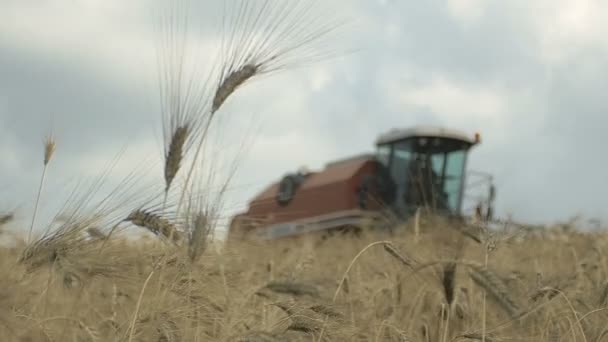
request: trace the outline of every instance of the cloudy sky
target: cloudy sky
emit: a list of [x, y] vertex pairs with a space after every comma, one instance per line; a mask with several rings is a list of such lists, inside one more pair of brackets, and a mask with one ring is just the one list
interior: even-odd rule
[[[351, 51], [340, 58], [262, 78], [243, 88], [226, 106], [220, 137], [233, 142], [239, 137], [251, 138], [230, 190], [230, 211], [244, 207], [248, 198], [284, 173], [305, 165], [315, 170], [330, 160], [373, 150], [375, 136], [393, 127], [434, 124], [482, 134], [483, 142], [471, 155], [469, 168], [493, 173], [498, 190], [496, 209], [500, 216], [512, 215], [517, 220], [536, 222], [565, 220], [580, 213], [588, 218], [608, 219], [605, 195], [608, 190], [604, 172], [608, 165], [602, 137], [608, 122], [605, 92], [608, 80], [608, 3], [597, 0], [485, 0], [334, 0], [326, 4], [339, 10], [322, 10], [320, 14], [338, 13], [350, 20], [332, 46], [334, 52]], [[63, 200], [70, 186], [83, 177], [96, 177], [127, 147], [109, 178], [116, 183], [135, 168], [145, 169], [148, 182], [162, 182], [162, 172], [156, 160], [162, 155], [156, 51], [160, 39], [154, 24], [158, 1], [80, 0], [1, 0], [0, 5], [0, 209], [18, 208], [24, 216], [30, 215], [42, 167], [42, 140], [52, 130], [58, 142], [57, 152], [47, 176], [47, 187], [40, 205], [49, 212]], [[219, 0], [192, 5], [191, 21], [203, 28], [194, 40], [211, 50], [221, 7]], [[252, 122], [255, 126], [255, 136], [246, 135]], [[222, 152], [223, 159], [230, 160], [230, 152]]]

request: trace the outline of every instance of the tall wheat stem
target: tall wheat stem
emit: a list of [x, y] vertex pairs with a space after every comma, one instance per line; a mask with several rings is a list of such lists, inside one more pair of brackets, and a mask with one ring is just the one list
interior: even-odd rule
[[37, 214], [39, 202], [41, 195], [45, 178], [46, 178], [47, 165], [44, 165], [44, 166], [36, 198], [33, 216], [32, 217], [32, 221], [29, 230], [28, 234], [27, 243], [29, 244], [31, 240], [31, 237]]
[[[359, 258], [362, 255], [368, 250], [373, 247], [377, 245], [386, 245], [392, 243], [389, 241], [377, 241], [369, 244], [361, 250], [359, 252], [356, 256], [352, 259], [343, 275], [333, 296], [332, 300], [332, 304], [335, 303], [338, 296], [351, 269]], [[317, 341], [322, 341], [326, 326], [328, 318], [328, 316], [326, 315]]]
[[[445, 325], [443, 335], [442, 342], [447, 342], [448, 340], [449, 331], [450, 325], [449, 327], [451, 316], [451, 309], [449, 305], [445, 305], [444, 308], [448, 308], [441, 314], [445, 314], [447, 316], [445, 322], [446, 322]], [[444, 318], [445, 317], [441, 317], [443, 321]]]
[[27, 241], [28, 245], [30, 243], [31, 237], [37, 214], [40, 199], [49, 163], [52, 157], [55, 150], [56, 144], [51, 134], [44, 142], [44, 151], [43, 170], [36, 198], [33, 216], [32, 215], [32, 220], [28, 234]]
[[[482, 314], [482, 342], [486, 342], [486, 302], [487, 296], [486, 291], [487, 290], [483, 289], [483, 293]], [[487, 270], [489, 255], [488, 248], [486, 246], [485, 251], [484, 262], [484, 266]]]
[[144, 292], [150, 280], [155, 272], [155, 270], [152, 270], [144, 282], [138, 298], [133, 316], [133, 317], [130, 323], [128, 333], [128, 342], [132, 342], [136, 323], [140, 308], [143, 298]]
[[202, 147], [209, 127], [211, 123], [210, 122], [205, 126], [205, 130], [202, 133], [200, 142], [197, 147], [196, 151], [194, 154], [194, 158], [192, 162], [188, 172], [186, 178], [180, 197], [177, 208], [176, 213], [179, 215], [180, 210], [184, 200], [185, 195], [187, 190], [198, 159], [199, 154]]

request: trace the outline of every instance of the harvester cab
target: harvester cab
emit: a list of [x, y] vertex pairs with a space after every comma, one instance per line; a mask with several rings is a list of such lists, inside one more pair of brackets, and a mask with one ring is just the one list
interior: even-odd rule
[[[470, 136], [454, 130], [434, 127], [417, 127], [408, 129], [392, 130], [379, 136], [376, 142], [376, 153], [355, 156], [326, 164], [324, 169], [314, 172], [305, 171], [286, 175], [281, 179], [268, 187], [250, 201], [247, 211], [235, 216], [230, 225], [228, 238], [237, 237], [252, 237], [266, 240], [320, 231], [333, 231], [353, 228], [357, 230], [371, 219], [386, 217], [386, 213], [400, 221], [410, 217], [420, 208], [427, 208], [440, 215], [462, 218], [467, 188], [467, 160], [470, 149], [481, 141], [478, 134]], [[490, 212], [494, 190], [489, 176], [485, 184], [491, 187], [492, 199], [474, 203], [474, 211], [480, 208], [479, 203], [484, 203]]]
[[421, 207], [429, 208], [438, 213], [450, 216], [461, 216], [465, 187], [466, 163], [469, 150], [480, 141], [478, 134], [471, 138], [457, 131], [428, 127], [418, 127], [404, 130], [393, 130], [380, 136], [376, 143], [377, 148], [376, 158], [381, 165], [380, 169], [387, 169], [384, 182], [390, 182], [393, 193], [383, 198], [386, 204], [390, 206], [394, 214], [401, 218], [406, 218], [412, 215], [415, 210]]

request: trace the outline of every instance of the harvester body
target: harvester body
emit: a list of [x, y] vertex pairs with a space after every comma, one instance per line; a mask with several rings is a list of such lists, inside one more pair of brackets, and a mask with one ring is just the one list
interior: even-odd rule
[[409, 218], [418, 208], [427, 207], [440, 214], [455, 217], [461, 217], [465, 189], [467, 156], [471, 148], [479, 143], [479, 135], [468, 136], [458, 131], [434, 127], [415, 127], [410, 129], [392, 130], [378, 137], [375, 153], [360, 155], [327, 164], [324, 169], [316, 172], [300, 172], [287, 175], [269, 186], [250, 201], [247, 211], [234, 217], [229, 228], [229, 238], [250, 238], [267, 240], [320, 231], [327, 232], [339, 229], [361, 227], [367, 221], [385, 217], [387, 213], [392, 217], [402, 220]]

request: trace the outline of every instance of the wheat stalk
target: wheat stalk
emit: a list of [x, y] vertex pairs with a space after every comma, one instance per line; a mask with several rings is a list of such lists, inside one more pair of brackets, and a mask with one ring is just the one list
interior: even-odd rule
[[498, 341], [499, 340], [489, 337], [489, 336], [476, 333], [467, 333], [459, 336], [461, 337], [473, 340], [480, 340], [480, 341], [485, 339], [485, 341], [490, 342]]
[[442, 278], [442, 282], [444, 293], [445, 298], [448, 306], [451, 306], [454, 300], [455, 278], [457, 263], [449, 263], [444, 265], [443, 269]]
[[257, 2], [239, 0], [234, 2], [234, 8], [228, 4], [224, 19], [226, 25], [222, 45], [220, 75], [212, 105], [211, 114], [215, 113], [236, 89], [255, 76], [264, 74], [273, 73], [296, 67], [300, 64], [306, 64], [326, 58], [322, 53], [312, 51], [314, 46], [323, 42], [339, 25], [333, 21], [320, 22], [318, 17], [312, 13], [311, 9], [318, 7], [316, 1], [296, 1], [288, 0], [280, 2], [263, 1]]
[[128, 342], [131, 342], [133, 339], [133, 335], [135, 330], [135, 326], [143, 298], [144, 292], [149, 282], [154, 274], [156, 270], [155, 269], [150, 272], [143, 285], [138, 298], [132, 320], [131, 320], [128, 331]]
[[[196, 122], [201, 131], [196, 134], [198, 147], [194, 155], [193, 161], [185, 180], [184, 188], [188, 188], [202, 147], [215, 114], [237, 90], [255, 77], [283, 71], [330, 57], [314, 51], [313, 47], [321, 42], [339, 26], [334, 22], [319, 22], [320, 16], [312, 15], [311, 10], [315, 1], [296, 1], [288, 0], [279, 2], [265, 1], [256, 2], [238, 0], [234, 1], [226, 1], [225, 11], [223, 20], [224, 24], [219, 62], [213, 70], [220, 70], [214, 87], [209, 113]], [[206, 100], [197, 101], [204, 104], [191, 111], [203, 113]], [[183, 192], [178, 205], [178, 213], [181, 208], [185, 193]]]
[[298, 296], [302, 296], [306, 295], [314, 297], [319, 297], [319, 292], [317, 288], [311, 285], [299, 282], [278, 281], [274, 281], [267, 284], [264, 288], [276, 293], [287, 294]]
[[412, 268], [417, 262], [408, 257], [403, 256], [391, 243], [385, 243], [383, 246], [384, 250], [400, 262], [405, 266]]
[[31, 224], [29, 230], [27, 239], [27, 243], [29, 243], [31, 239], [32, 232], [35, 222], [38, 210], [39, 202], [41, 195], [44, 183], [46, 176], [48, 165], [51, 160], [56, 148], [56, 143], [51, 133], [44, 142], [44, 148], [43, 169], [41, 177], [35, 202], [34, 211]]
[[99, 228], [93, 227], [89, 227], [87, 230], [88, 235], [92, 238], [98, 240], [103, 240], [107, 237]]
[[340, 312], [339, 312], [330, 306], [322, 304], [317, 304], [309, 307], [309, 309], [319, 314], [320, 314], [333, 318], [342, 318], [344, 315]]
[[519, 313], [519, 309], [502, 280], [496, 275], [488, 269], [484, 267], [478, 267], [473, 265], [469, 265], [469, 274], [471, 278], [476, 284], [482, 288], [512, 317], [516, 317]]
[[266, 332], [260, 331], [251, 331], [244, 335], [236, 337], [229, 339], [230, 342], [284, 342], [287, 340], [280, 336], [274, 334]]
[[321, 322], [318, 321], [305, 316], [296, 316], [292, 317], [291, 316], [292, 322], [288, 327], [287, 330], [300, 332], [307, 333], [314, 333], [321, 330]]
[[[182, 167], [183, 160], [189, 153], [193, 143], [201, 133], [201, 129], [207, 117], [207, 84], [210, 77], [205, 78], [194, 65], [193, 67], [187, 63], [188, 43], [187, 11], [179, 5], [179, 1], [170, 2], [170, 8], [166, 17], [161, 17], [161, 43], [157, 50], [157, 61], [164, 146], [164, 157], [165, 199], [172, 186], [172, 182]], [[194, 56], [194, 61], [199, 56]]]
[[608, 305], [608, 281], [607, 281], [602, 284], [602, 290], [601, 290], [598, 302], [599, 305], [604, 306]]

